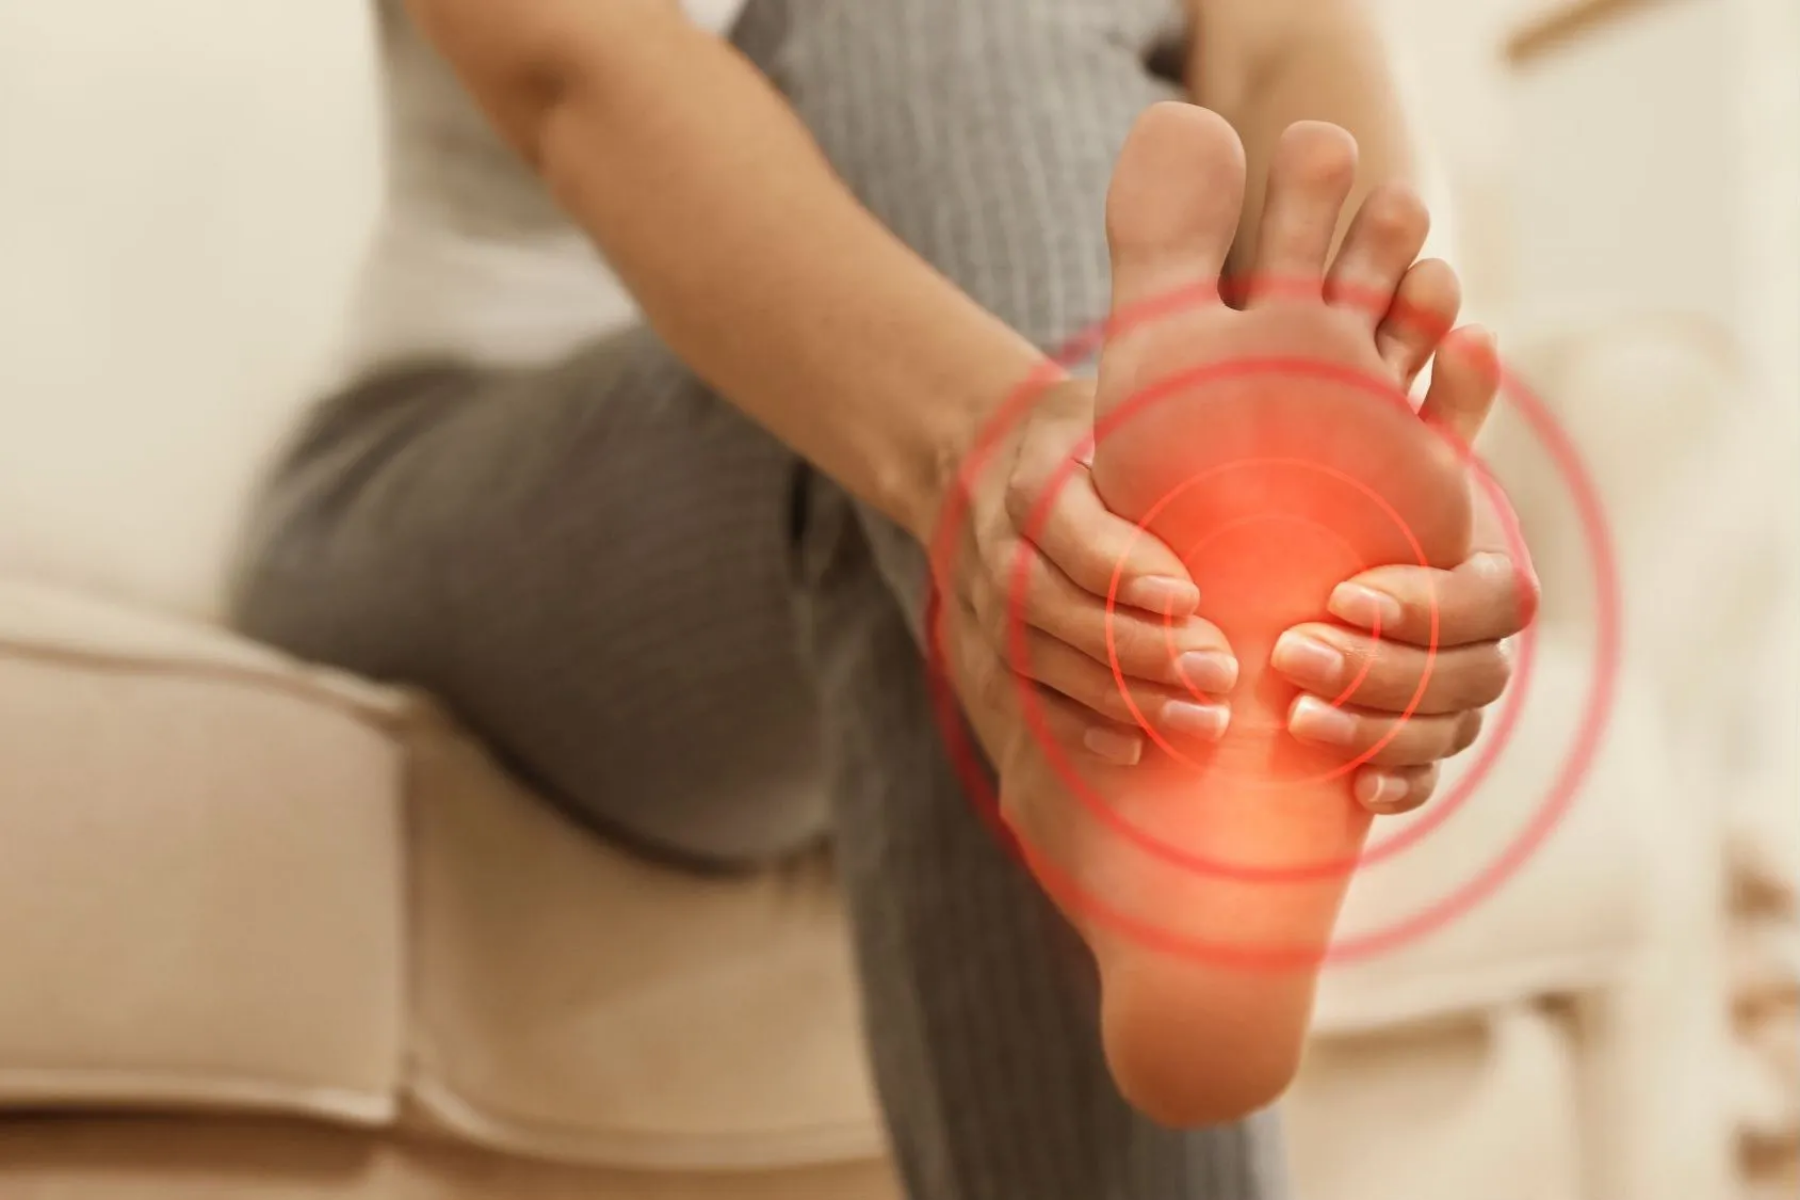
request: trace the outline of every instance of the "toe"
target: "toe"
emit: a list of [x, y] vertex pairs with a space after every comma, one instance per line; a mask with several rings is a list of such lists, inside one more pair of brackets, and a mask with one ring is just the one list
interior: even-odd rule
[[1376, 344], [1383, 360], [1409, 385], [1424, 367], [1453, 325], [1461, 302], [1460, 282], [1454, 270], [1441, 259], [1428, 259], [1414, 264], [1404, 275], [1376, 332]]
[[1321, 292], [1325, 267], [1341, 214], [1356, 177], [1357, 147], [1353, 137], [1338, 126], [1306, 120], [1290, 126], [1281, 137], [1272, 157], [1258, 234], [1254, 268], [1248, 289], [1250, 304], [1276, 299], [1317, 299]]
[[1421, 418], [1441, 430], [1460, 451], [1465, 451], [1479, 433], [1490, 411], [1498, 389], [1499, 363], [1494, 339], [1490, 333], [1478, 326], [1466, 326], [1451, 333], [1438, 351], [1430, 387], [1420, 411]]
[[1233, 128], [1218, 114], [1192, 105], [1168, 102], [1153, 106], [1138, 119], [1118, 159], [1107, 202], [1107, 232], [1112, 255], [1114, 315], [1178, 296], [1186, 298], [1197, 286], [1216, 291], [1219, 275], [1234, 238], [1244, 193], [1245, 162], [1243, 148]]
[[1327, 281], [1326, 296], [1331, 303], [1359, 314], [1373, 331], [1388, 312], [1405, 275], [1422, 248], [1430, 225], [1429, 212], [1414, 189], [1395, 183], [1376, 188], [1365, 199], [1346, 234]]

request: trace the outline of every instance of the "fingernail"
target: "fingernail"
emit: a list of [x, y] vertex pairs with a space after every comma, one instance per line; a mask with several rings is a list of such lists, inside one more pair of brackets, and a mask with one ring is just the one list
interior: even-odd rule
[[1289, 729], [1293, 735], [1305, 741], [1334, 746], [1347, 746], [1354, 740], [1357, 730], [1356, 718], [1312, 695], [1302, 695], [1295, 702], [1289, 719]]
[[1204, 705], [1181, 701], [1171, 701], [1162, 707], [1162, 721], [1170, 731], [1213, 741], [1222, 737], [1229, 726], [1230, 710], [1226, 705]]
[[1196, 610], [1199, 602], [1198, 589], [1190, 582], [1168, 577], [1145, 576], [1135, 578], [1121, 586], [1119, 597], [1121, 601], [1132, 607], [1175, 617], [1191, 616]]
[[1137, 735], [1098, 727], [1089, 727], [1084, 734], [1084, 744], [1088, 750], [1098, 757], [1120, 766], [1134, 766], [1142, 759], [1143, 740]]
[[1317, 640], [1291, 631], [1280, 635], [1271, 657], [1271, 662], [1278, 671], [1297, 682], [1322, 686], [1331, 686], [1337, 683], [1346, 669], [1346, 659], [1337, 649]]
[[1398, 625], [1404, 614], [1399, 602], [1390, 595], [1359, 584], [1345, 582], [1333, 589], [1326, 608], [1334, 616], [1350, 625], [1365, 629], [1391, 629]]
[[1360, 777], [1355, 786], [1355, 793], [1360, 803], [1371, 809], [1391, 807], [1398, 804], [1405, 799], [1409, 789], [1405, 782], [1394, 776], [1369, 771]]
[[1224, 693], [1230, 691], [1236, 682], [1240, 670], [1236, 659], [1229, 654], [1218, 651], [1193, 651], [1181, 654], [1176, 661], [1176, 668], [1182, 679], [1195, 690], [1210, 693]]

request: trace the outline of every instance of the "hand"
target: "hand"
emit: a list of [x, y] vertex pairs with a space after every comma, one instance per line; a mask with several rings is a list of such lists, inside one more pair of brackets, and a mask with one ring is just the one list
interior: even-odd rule
[[[979, 685], [990, 702], [1011, 703], [992, 689], [1037, 688], [1049, 726], [1059, 739], [1120, 767], [1138, 763], [1147, 740], [1114, 675], [1108, 647], [1108, 624], [1121, 673], [1131, 680], [1131, 694], [1146, 719], [1173, 734], [1216, 741], [1229, 721], [1226, 706], [1196, 703], [1188, 687], [1212, 695], [1230, 690], [1239, 669], [1218, 627], [1195, 616], [1200, 596], [1179, 558], [1160, 541], [1114, 514], [1102, 503], [1083, 464], [1069, 468], [1070, 458], [1093, 436], [1095, 403], [1092, 380], [1070, 379], [1049, 386], [969, 485], [970, 510], [962, 556], [943, 589], [989, 645], [991, 660]], [[1118, 572], [1117, 604], [1109, 618], [1106, 601]]]
[[[1291, 682], [1308, 690], [1291, 709], [1289, 729], [1298, 738], [1360, 754], [1401, 728], [1356, 775], [1354, 793], [1367, 808], [1383, 815], [1410, 811], [1429, 799], [1437, 783], [1441, 761], [1469, 747], [1481, 731], [1484, 708], [1500, 697], [1510, 680], [1513, 664], [1507, 640], [1531, 623], [1539, 601], [1539, 584], [1528, 559], [1514, 562], [1502, 517], [1484, 488], [1476, 487], [1476, 532], [1472, 554], [1452, 571], [1408, 565], [1370, 569], [1335, 588], [1327, 608], [1343, 625], [1310, 622], [1287, 631], [1278, 644], [1271, 664]], [[1366, 670], [1355, 691], [1334, 712], [1329, 703]], [[1429, 663], [1430, 676], [1412, 716], [1400, 718], [1411, 703]], [[1435, 659], [1430, 651], [1434, 602], [1438, 621]]]

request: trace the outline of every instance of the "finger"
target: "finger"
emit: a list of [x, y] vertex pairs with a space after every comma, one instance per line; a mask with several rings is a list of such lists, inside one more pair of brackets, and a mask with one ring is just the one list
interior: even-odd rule
[[1409, 387], [1452, 329], [1461, 301], [1460, 282], [1453, 268], [1441, 259], [1426, 259], [1412, 265], [1402, 280], [1393, 301], [1376, 331], [1376, 346], [1382, 358]]
[[1307, 744], [1344, 752], [1348, 758], [1369, 753], [1369, 765], [1400, 767], [1428, 765], [1456, 755], [1471, 746], [1481, 730], [1482, 714], [1476, 709], [1450, 715], [1401, 718], [1346, 706], [1335, 707], [1313, 695], [1303, 694], [1289, 707], [1288, 730], [1297, 739]]
[[1491, 411], [1499, 387], [1499, 361], [1494, 337], [1482, 327], [1470, 325], [1453, 331], [1437, 350], [1431, 383], [1419, 412], [1420, 418], [1440, 431], [1465, 458]]
[[1390, 713], [1410, 711], [1420, 715], [1446, 714], [1483, 707], [1502, 696], [1512, 672], [1511, 652], [1502, 642], [1485, 642], [1436, 650], [1380, 639], [1325, 624], [1305, 624], [1283, 632], [1271, 656], [1271, 666], [1291, 683], [1329, 702], [1346, 702]]
[[1044, 732], [1071, 753], [1084, 754], [1116, 767], [1131, 767], [1141, 760], [1145, 741], [1142, 732], [1124, 723], [1109, 720], [1010, 670], [992, 650], [977, 614], [965, 601], [954, 608], [955, 619], [947, 620], [944, 631], [955, 647], [948, 658], [959, 696], [989, 755], [1000, 756], [1008, 737], [1037, 734], [1037, 730], [1021, 730], [1027, 697], [1036, 701]]
[[1370, 811], [1379, 815], [1397, 815], [1420, 807], [1431, 797], [1440, 778], [1440, 768], [1436, 763], [1427, 766], [1403, 768], [1364, 767], [1357, 773], [1353, 790], [1358, 802]]
[[1070, 463], [1071, 450], [1091, 428], [1091, 423], [1051, 418], [1034, 423], [1020, 448], [1005, 499], [1006, 512], [1018, 537], [1035, 545], [1053, 565], [1084, 590], [1100, 598], [1110, 595], [1117, 578], [1117, 602], [1131, 607], [1178, 618], [1189, 616], [1197, 609], [1200, 596], [1180, 558], [1155, 536], [1111, 512], [1099, 497], [1086, 466]]
[[1028, 677], [1105, 721], [1131, 727], [1147, 723], [1168, 735], [1216, 742], [1229, 727], [1230, 708], [1221, 702], [1178, 690], [1133, 682], [1128, 694], [1108, 667], [1104, 667], [1073, 648], [1033, 630]]
[[[1226, 692], [1235, 684], [1239, 668], [1220, 629], [1204, 619], [1169, 620], [1125, 607], [1108, 612], [1104, 600], [1076, 585], [1031, 545], [1017, 543], [985, 565], [984, 578], [971, 584], [971, 599], [996, 648], [1019, 671], [1030, 674], [1029, 663], [1016, 662], [1015, 646], [1024, 629], [1036, 629], [1078, 650], [1110, 672], [1115, 659], [1120, 672], [1133, 679], [1192, 688], [1205, 692]], [[1014, 578], [1021, 565], [1025, 576], [1021, 587]]]
[[1535, 574], [1518, 566], [1509, 554], [1483, 550], [1450, 571], [1416, 566], [1384, 566], [1367, 571], [1335, 587], [1327, 603], [1328, 613], [1356, 629], [1379, 631], [1380, 638], [1420, 646], [1431, 645], [1435, 612], [1437, 645], [1447, 647], [1492, 641], [1517, 634], [1528, 625], [1538, 606], [1539, 589]]
[[1036, 696], [1045, 731], [1062, 746], [1078, 748], [1100, 761], [1116, 767], [1135, 767], [1142, 759], [1147, 741], [1141, 731], [1129, 725], [1096, 718], [1090, 710], [1074, 703], [1052, 690], [1039, 687]]

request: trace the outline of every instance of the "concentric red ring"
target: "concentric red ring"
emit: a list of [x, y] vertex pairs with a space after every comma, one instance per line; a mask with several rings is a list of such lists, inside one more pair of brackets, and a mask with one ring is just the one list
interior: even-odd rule
[[[1535, 396], [1502, 371], [1502, 391], [1522, 410], [1542, 443], [1550, 450], [1574, 495], [1597, 574], [1600, 634], [1595, 647], [1595, 680], [1575, 743], [1545, 800], [1527, 827], [1464, 885], [1412, 917], [1375, 932], [1334, 944], [1323, 954], [1326, 961], [1348, 961], [1382, 953], [1440, 928], [1489, 896], [1528, 860], [1567, 812], [1591, 763], [1614, 697], [1619, 660], [1618, 579], [1603, 512], [1572, 444]], [[945, 667], [942, 602], [935, 590], [927, 598], [926, 631], [930, 683], [949, 751], [978, 812], [1064, 905], [1154, 948], [1234, 966], [1279, 968], [1321, 960], [1317, 947], [1257, 947], [1211, 943], [1180, 935], [1115, 910], [1089, 894], [1052, 863], [1032, 850], [1002, 819], [989, 772], [971, 744]], [[1083, 360], [1100, 337], [1120, 331], [1120, 317], [1071, 341], [1068, 348], [1015, 389], [963, 465], [963, 487], [948, 499], [932, 542], [932, 558], [940, 568], [955, 555], [973, 481], [985, 467], [995, 445], [1043, 389], [1063, 377], [1065, 363]], [[1392, 856], [1439, 827], [1470, 794], [1508, 742], [1516, 723], [1534, 655], [1535, 629], [1523, 634], [1517, 677], [1499, 724], [1469, 774], [1421, 820], [1387, 843], [1368, 848], [1350, 867]], [[1459, 447], [1485, 489], [1495, 496], [1516, 561], [1527, 561], [1517, 523], [1497, 484], [1466, 447]], [[1186, 289], [1140, 307], [1145, 319], [1154, 319], [1191, 304], [1217, 301], [1215, 289]], [[1321, 875], [1316, 867], [1296, 875], [1290, 869], [1276, 873], [1288, 879]]]

